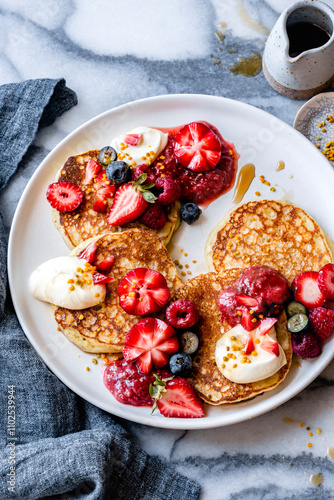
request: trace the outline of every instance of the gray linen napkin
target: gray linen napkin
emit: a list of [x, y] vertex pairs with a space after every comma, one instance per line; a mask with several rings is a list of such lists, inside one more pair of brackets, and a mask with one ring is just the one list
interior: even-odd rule
[[[61, 499], [75, 498], [89, 500], [111, 499], [116, 500], [194, 500], [199, 497], [200, 487], [194, 482], [180, 475], [169, 466], [148, 455], [132, 443], [130, 436], [110, 415], [78, 397], [58, 380], [47, 368], [25, 337], [15, 315], [7, 288], [6, 257], [6, 240], [3, 222], [0, 215], [0, 445], [0, 500], [10, 499], [31, 500], [44, 498]], [[44, 79], [0, 86], [0, 150], [2, 161], [0, 172], [0, 190], [4, 188], [17, 169], [40, 127], [52, 124], [57, 117], [77, 103], [75, 93], [66, 87], [63, 79], [57, 80]]]

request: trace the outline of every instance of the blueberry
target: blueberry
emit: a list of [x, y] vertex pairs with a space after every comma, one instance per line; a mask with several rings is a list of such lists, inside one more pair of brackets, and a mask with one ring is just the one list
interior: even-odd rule
[[109, 164], [117, 159], [117, 153], [114, 148], [110, 146], [106, 146], [101, 149], [98, 156], [99, 161], [104, 165], [109, 165]]
[[131, 171], [130, 167], [126, 162], [122, 161], [113, 161], [108, 165], [106, 170], [106, 174], [109, 180], [117, 184], [122, 184], [128, 181], [129, 177], [130, 177]]
[[192, 366], [192, 360], [190, 355], [188, 354], [182, 353], [178, 353], [173, 355], [170, 359], [169, 363], [170, 371], [175, 375], [185, 376], [189, 374], [191, 370]]
[[194, 203], [190, 202], [183, 204], [180, 211], [180, 215], [183, 220], [189, 224], [191, 224], [196, 221], [199, 217], [201, 213], [201, 209]]

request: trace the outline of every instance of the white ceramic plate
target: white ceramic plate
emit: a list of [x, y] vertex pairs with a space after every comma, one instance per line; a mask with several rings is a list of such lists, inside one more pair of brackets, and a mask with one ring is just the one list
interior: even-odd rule
[[[109, 143], [112, 137], [140, 125], [164, 127], [169, 127], [197, 120], [206, 120], [217, 127], [225, 139], [234, 143], [240, 155], [239, 166], [251, 162], [255, 164], [256, 176], [243, 201], [265, 198], [290, 201], [307, 210], [322, 226], [334, 240], [334, 199], [333, 195], [334, 173], [329, 163], [305, 137], [288, 125], [263, 111], [251, 106], [224, 98], [202, 95], [167, 95], [133, 102], [108, 111], [87, 122], [62, 141], [47, 157], [39, 167], [28, 184], [17, 208], [10, 235], [8, 261], [10, 286], [15, 308], [22, 326], [29, 340], [51, 370], [72, 390], [95, 405], [115, 415], [146, 425], [176, 429], [195, 429], [216, 427], [239, 422], [267, 412], [293, 397], [309, 384], [326, 366], [333, 358], [334, 338], [327, 342], [320, 357], [314, 360], [294, 362], [286, 380], [275, 389], [246, 402], [215, 407], [207, 405], [205, 418], [199, 419], [167, 419], [158, 414], [151, 416], [149, 408], [140, 408], [122, 405], [115, 400], [103, 385], [101, 373], [103, 367], [90, 362], [93, 356], [82, 352], [72, 344], [58, 331], [49, 305], [34, 299], [29, 293], [28, 282], [30, 274], [40, 263], [57, 256], [66, 255], [69, 251], [51, 221], [51, 210], [45, 198], [46, 187], [54, 180], [55, 174], [68, 156], [104, 146]], [[231, 191], [210, 205], [202, 214], [199, 220], [191, 226], [183, 223], [173, 238], [170, 250], [173, 259], [178, 259], [182, 265], [188, 264], [191, 277], [207, 271], [204, 256], [204, 245], [210, 230], [232, 206], [233, 192]], [[276, 188], [275, 192], [258, 180], [261, 173]], [[285, 168], [280, 171], [275, 171], [279, 161], [285, 161]], [[254, 196], [255, 191], [260, 191], [261, 197]]]

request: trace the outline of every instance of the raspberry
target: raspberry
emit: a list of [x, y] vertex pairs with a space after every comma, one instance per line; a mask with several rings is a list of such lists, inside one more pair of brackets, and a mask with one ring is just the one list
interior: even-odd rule
[[161, 229], [166, 224], [167, 218], [164, 212], [162, 207], [158, 201], [155, 201], [154, 205], [150, 203], [146, 211], [141, 217], [140, 221], [148, 227], [154, 229]]
[[163, 189], [163, 192], [159, 194], [158, 198], [159, 202], [163, 205], [168, 205], [180, 198], [181, 192], [181, 188], [178, 182], [168, 177], [159, 177], [155, 182], [156, 187]]
[[199, 313], [197, 308], [194, 303], [187, 299], [179, 299], [174, 302], [167, 308], [166, 313], [166, 319], [173, 327], [183, 329], [189, 328], [194, 325], [198, 321], [199, 317]]
[[292, 334], [291, 339], [293, 352], [297, 355], [303, 358], [313, 358], [318, 357], [321, 353], [320, 339], [317, 336], [310, 332], [306, 332], [302, 334]]
[[[137, 181], [140, 175], [147, 172], [145, 171], [148, 169], [148, 165], [144, 164], [141, 165], [138, 165], [132, 172], [132, 179], [133, 181]], [[155, 182], [156, 178], [155, 174], [153, 172], [149, 172], [145, 181], [144, 184], [146, 184]]]
[[309, 323], [313, 332], [322, 340], [324, 340], [329, 337], [333, 330], [334, 326], [334, 311], [323, 307], [319, 307], [312, 309], [309, 315]]

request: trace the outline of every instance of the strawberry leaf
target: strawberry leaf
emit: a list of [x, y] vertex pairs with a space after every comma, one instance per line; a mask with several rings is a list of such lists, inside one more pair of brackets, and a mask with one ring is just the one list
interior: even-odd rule
[[151, 416], [157, 408], [157, 401], [155, 401], [152, 407], [152, 409]]
[[149, 203], [154, 203], [157, 199], [157, 198], [154, 194], [149, 191], [144, 191], [142, 194], [143, 198]]
[[149, 387], [149, 393], [151, 397], [151, 398], [155, 399], [158, 396], [159, 392], [158, 388], [152, 383], [151, 383]]
[[156, 374], [153, 374], [154, 378], [155, 378], [155, 382], [154, 383], [156, 386], [161, 385], [159, 386], [164, 386], [166, 385], [164, 381]]
[[143, 174], [139, 175], [138, 179], [136, 181], [137, 184], [143, 184], [147, 178], [147, 173], [141, 173]]
[[145, 189], [146, 190], [150, 189], [154, 187], [155, 187], [155, 183], [148, 183], [150, 184], [145, 184], [145, 186], [143, 186]]

